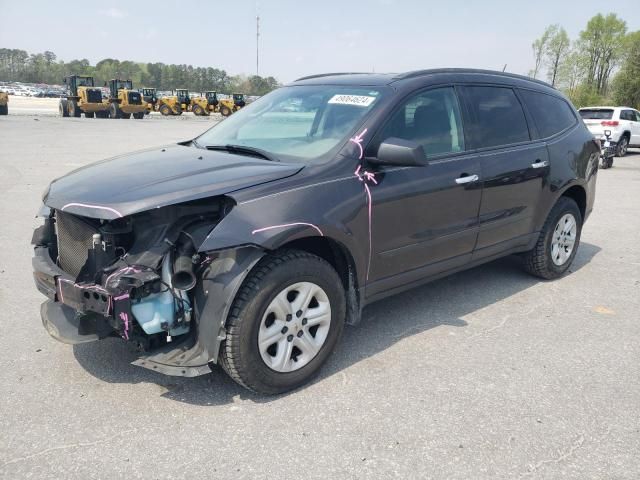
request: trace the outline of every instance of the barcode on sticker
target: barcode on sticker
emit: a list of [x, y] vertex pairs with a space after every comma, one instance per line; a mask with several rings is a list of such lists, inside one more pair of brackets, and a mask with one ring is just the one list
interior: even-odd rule
[[357, 95], [353, 95], [337, 94], [332, 97], [328, 102], [330, 104], [338, 104], [360, 106], [364, 107], [368, 107], [374, 101], [376, 97], [371, 96]]

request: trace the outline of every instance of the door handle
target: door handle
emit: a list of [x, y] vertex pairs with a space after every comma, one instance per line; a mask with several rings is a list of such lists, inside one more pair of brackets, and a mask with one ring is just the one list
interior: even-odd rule
[[469, 183], [476, 182], [479, 180], [479, 176], [476, 174], [472, 175], [468, 175], [464, 176], [454, 179], [457, 184], [465, 184]]
[[540, 168], [546, 167], [549, 165], [549, 161], [548, 160], [540, 161], [542, 160], [537, 160], [536, 162], [531, 164], [531, 167], [535, 169]]

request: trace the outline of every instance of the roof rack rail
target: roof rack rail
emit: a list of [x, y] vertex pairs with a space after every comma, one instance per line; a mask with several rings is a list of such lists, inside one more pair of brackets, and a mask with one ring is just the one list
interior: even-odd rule
[[445, 73], [473, 73], [493, 75], [502, 76], [530, 81], [536, 83], [552, 88], [555, 88], [546, 82], [526, 76], [512, 73], [491, 70], [479, 69], [457, 68], [442, 68], [438, 69], [427, 69], [405, 72], [393, 77], [396, 79], [404, 79], [413, 78], [426, 75]]
[[330, 76], [356, 75], [366, 74], [370, 74], [370, 72], [337, 72], [333, 73], [330, 73], [318, 74], [301, 77], [293, 81], [295, 82], [305, 80]]

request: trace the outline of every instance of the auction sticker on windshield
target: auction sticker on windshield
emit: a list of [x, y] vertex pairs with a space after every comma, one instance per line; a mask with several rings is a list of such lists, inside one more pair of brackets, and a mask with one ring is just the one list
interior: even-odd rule
[[354, 95], [336, 94], [327, 102], [330, 104], [338, 104], [359, 106], [364, 107], [368, 107], [374, 101], [376, 97], [371, 96], [359, 95]]

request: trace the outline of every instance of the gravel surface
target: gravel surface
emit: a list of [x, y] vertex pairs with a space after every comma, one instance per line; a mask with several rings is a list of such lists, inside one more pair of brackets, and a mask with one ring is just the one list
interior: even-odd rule
[[50, 180], [78, 167], [112, 155], [193, 137], [216, 121], [190, 117], [131, 120], [68, 119], [12, 113], [0, 119], [0, 410], [0, 477], [9, 479], [178, 478], [317, 479], [368, 478], [493, 478], [640, 479], [640, 220], [640, 154], [635, 151], [599, 173], [595, 210], [586, 225], [571, 274], [555, 282], [542, 282], [523, 273], [516, 258], [508, 258], [444, 279], [367, 307], [360, 326], [347, 328], [340, 345], [316, 381], [286, 396], [264, 397], [248, 393], [219, 371], [192, 379], [167, 377], [130, 365], [136, 354], [118, 338], [74, 347], [54, 342], [41, 326], [39, 307], [44, 298], [32, 284], [30, 239], [42, 191]]

